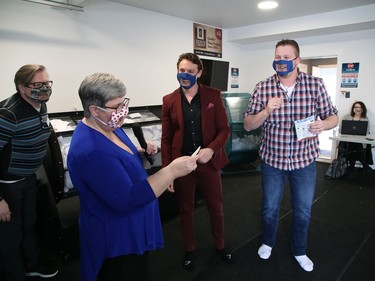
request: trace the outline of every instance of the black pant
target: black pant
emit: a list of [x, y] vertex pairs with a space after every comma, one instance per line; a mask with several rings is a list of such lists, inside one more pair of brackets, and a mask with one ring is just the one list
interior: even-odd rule
[[31, 266], [37, 263], [37, 249], [34, 228], [36, 221], [37, 184], [36, 176], [34, 175], [15, 183], [9, 184], [0, 183], [0, 187], [2, 191], [4, 199], [7, 203], [11, 212], [11, 220], [8, 222], [0, 222], [0, 256], [1, 260], [4, 265], [7, 278], [8, 281], [23, 281], [25, 277], [24, 260], [26, 261], [26, 266]]
[[356, 143], [348, 142], [350, 143], [346, 143], [346, 152], [347, 158], [349, 162], [349, 166], [354, 168], [355, 162], [357, 161], [361, 162], [362, 166], [365, 167], [369, 165], [373, 164], [371, 149], [371, 145], [367, 144], [364, 148], [362, 143]]
[[111, 258], [106, 259], [98, 275], [98, 281], [150, 281], [150, 272], [149, 253], [147, 252], [142, 255], [128, 255]]
[[358, 161], [361, 163], [363, 167], [368, 167], [368, 165], [372, 165], [373, 163], [371, 147], [371, 145], [367, 144], [364, 148], [362, 143], [340, 142], [339, 147], [339, 153], [341, 153], [346, 156], [346, 157], [349, 162], [349, 168], [354, 170], [355, 162]]

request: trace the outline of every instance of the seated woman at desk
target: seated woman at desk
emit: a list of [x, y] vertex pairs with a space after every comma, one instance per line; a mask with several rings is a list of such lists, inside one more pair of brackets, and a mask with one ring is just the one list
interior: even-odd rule
[[[359, 160], [365, 170], [372, 169], [368, 166], [373, 164], [372, 153], [370, 144], [366, 144], [347, 142], [340, 142], [340, 149], [344, 149], [346, 155], [349, 162], [349, 177], [354, 170], [356, 160]], [[353, 103], [350, 114], [344, 115], [343, 120], [365, 121], [369, 121], [367, 117], [367, 109], [364, 103], [360, 101], [357, 101]], [[370, 123], [368, 123], [368, 130], [367, 134], [369, 134]]]

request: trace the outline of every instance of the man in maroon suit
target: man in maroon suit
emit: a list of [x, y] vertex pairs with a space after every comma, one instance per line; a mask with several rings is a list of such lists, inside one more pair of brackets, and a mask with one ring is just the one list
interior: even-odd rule
[[228, 159], [224, 147], [230, 133], [230, 128], [220, 91], [197, 83], [197, 79], [202, 75], [203, 66], [201, 61], [197, 55], [190, 53], [186, 53], [179, 56], [177, 64], [177, 77], [180, 87], [170, 94], [163, 97], [162, 116], [162, 129], [161, 150], [163, 167], [167, 165], [176, 158], [183, 155], [192, 155], [200, 146], [198, 165], [195, 171], [184, 177], [177, 179], [170, 185], [169, 190], [176, 193], [180, 207], [180, 218], [185, 252], [183, 267], [190, 272], [194, 267], [194, 256], [195, 246], [193, 216], [195, 198], [195, 188], [198, 183], [207, 206], [211, 221], [211, 228], [217, 253], [227, 262], [232, 262], [232, 255], [224, 249], [224, 221], [222, 187], [220, 170], [228, 163]]

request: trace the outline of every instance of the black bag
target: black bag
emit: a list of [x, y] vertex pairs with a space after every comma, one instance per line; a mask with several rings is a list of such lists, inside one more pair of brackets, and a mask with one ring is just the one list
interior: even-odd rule
[[340, 156], [336, 159], [334, 159], [328, 168], [325, 174], [326, 177], [334, 179], [343, 177], [344, 176], [348, 173], [348, 162], [345, 156]]

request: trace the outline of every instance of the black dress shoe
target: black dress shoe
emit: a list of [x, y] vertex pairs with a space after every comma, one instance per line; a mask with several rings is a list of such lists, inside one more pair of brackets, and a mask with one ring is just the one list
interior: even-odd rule
[[194, 269], [194, 251], [186, 251], [185, 254], [182, 266], [183, 266], [184, 269], [188, 271], [193, 271]]
[[216, 249], [216, 252], [225, 262], [230, 264], [233, 263], [233, 258], [232, 254], [226, 251], [225, 248], [223, 249]]

